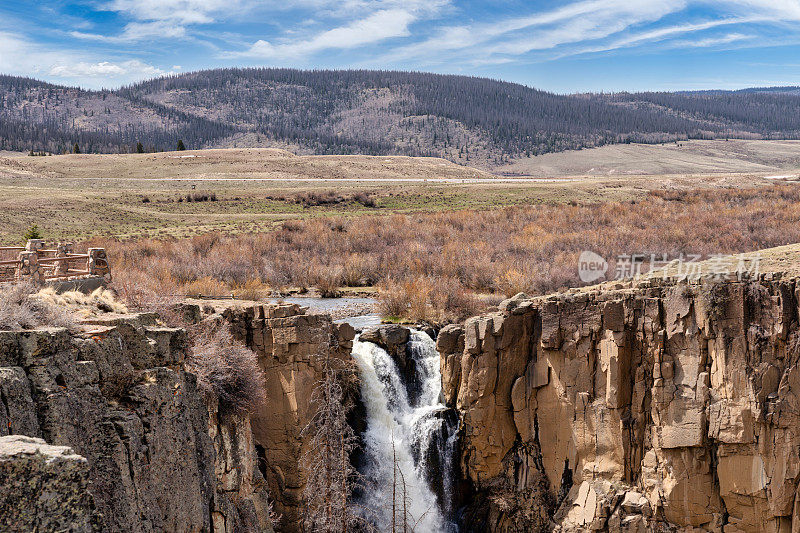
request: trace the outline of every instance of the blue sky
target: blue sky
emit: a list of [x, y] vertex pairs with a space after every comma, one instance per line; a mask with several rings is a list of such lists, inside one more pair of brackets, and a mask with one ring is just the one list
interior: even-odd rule
[[0, 0], [0, 73], [26, 75], [54, 82], [94, 88], [113, 87], [155, 76], [223, 66], [288, 66], [300, 68], [373, 68], [419, 70], [499, 78], [557, 92], [703, 89], [800, 84], [800, 0], [583, 0], [570, 2], [499, 0], [301, 0], [297, 1], [249, 0], [152, 0], [18, 1]]

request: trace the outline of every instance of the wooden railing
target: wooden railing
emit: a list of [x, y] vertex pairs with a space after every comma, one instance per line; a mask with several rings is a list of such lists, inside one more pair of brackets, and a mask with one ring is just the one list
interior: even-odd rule
[[25, 247], [0, 247], [0, 282], [29, 280], [37, 284], [42, 284], [50, 280], [67, 280], [93, 276], [110, 277], [110, 270], [104, 248], [89, 248], [86, 253], [74, 253], [72, 243], [59, 243], [48, 249], [44, 240], [29, 240]]

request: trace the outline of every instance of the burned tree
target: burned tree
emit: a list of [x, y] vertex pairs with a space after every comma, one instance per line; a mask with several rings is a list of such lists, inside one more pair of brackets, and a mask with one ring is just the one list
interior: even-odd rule
[[354, 431], [347, 421], [347, 415], [353, 404], [345, 390], [355, 382], [355, 371], [351, 364], [327, 354], [319, 356], [323, 375], [312, 394], [311, 405], [315, 412], [302, 434], [308, 439], [308, 446], [301, 459], [301, 464], [307, 474], [304, 496], [306, 503], [304, 522], [307, 531], [334, 533], [368, 529], [356, 506], [350, 501], [354, 488], [360, 481], [359, 474], [351, 463], [350, 456], [357, 446], [357, 439]]

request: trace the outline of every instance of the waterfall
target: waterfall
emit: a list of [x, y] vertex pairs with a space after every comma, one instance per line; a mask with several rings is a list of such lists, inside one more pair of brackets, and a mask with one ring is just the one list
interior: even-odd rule
[[401, 519], [403, 512], [403, 480], [405, 484], [409, 530], [421, 533], [455, 532], [455, 525], [447, 520], [453, 513], [453, 496], [452, 491], [457, 419], [440, 401], [441, 383], [439, 356], [432, 339], [424, 333], [412, 329], [408, 350], [414, 369], [413, 384], [405, 383], [396, 363], [385, 350], [374, 344], [356, 339], [352, 353], [360, 370], [362, 400], [366, 408], [367, 426], [363, 435], [365, 464], [363, 472], [369, 486], [361, 503], [381, 531], [391, 531], [393, 505], [395, 501], [396, 531], [402, 531]]

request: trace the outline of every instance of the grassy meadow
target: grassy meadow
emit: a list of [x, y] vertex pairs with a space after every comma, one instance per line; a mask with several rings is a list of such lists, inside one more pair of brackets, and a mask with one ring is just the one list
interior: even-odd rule
[[[613, 168], [602, 175], [578, 175], [531, 179], [503, 178], [431, 158], [294, 156], [278, 151], [237, 151], [211, 150], [184, 160], [175, 155], [111, 156], [0, 157], [0, 244], [16, 244], [34, 223], [48, 240], [69, 240], [108, 247], [117, 288], [131, 297], [201, 295], [258, 298], [277, 292], [302, 292], [311, 288], [332, 296], [343, 291], [379, 293], [386, 316], [443, 323], [481, 311], [500, 299], [521, 291], [536, 295], [580, 284], [576, 262], [581, 251], [592, 250], [612, 263], [619, 254], [718, 254], [744, 252], [800, 241], [800, 187], [793, 182], [778, 184], [763, 173], [717, 172], [702, 174], [616, 175]], [[579, 151], [573, 161], [585, 161], [588, 155]]]
[[[800, 144], [765, 143], [747, 147], [746, 158], [770, 164], [743, 164], [733, 142], [720, 144], [729, 151], [720, 154], [717, 144], [712, 156], [682, 152], [683, 159], [675, 159], [675, 148], [640, 145], [619, 149], [610, 156], [607, 148], [557, 154], [558, 159], [542, 157], [510, 171], [505, 177], [431, 158], [348, 156], [297, 156], [278, 149], [236, 149], [118, 155], [78, 154], [38, 157], [0, 153], [0, 245], [18, 244], [26, 229], [35, 224], [46, 231], [47, 239], [80, 241], [95, 237], [168, 239], [190, 237], [211, 232], [235, 235], [274, 230], [286, 220], [451, 211], [464, 209], [481, 210], [515, 206], [583, 204], [642, 199], [651, 190], [742, 188], [769, 185], [768, 174], [794, 172], [798, 165], [789, 152], [800, 151]], [[310, 195], [339, 197], [333, 202], [306, 202], [301, 197]], [[214, 198], [207, 201], [185, 201], [199, 195]], [[372, 202], [358, 202], [357, 195], [371, 196]], [[698, 170], [691, 174], [684, 172], [692, 162]], [[650, 166], [639, 164], [649, 156]], [[647, 173], [651, 167], [661, 174]]]

